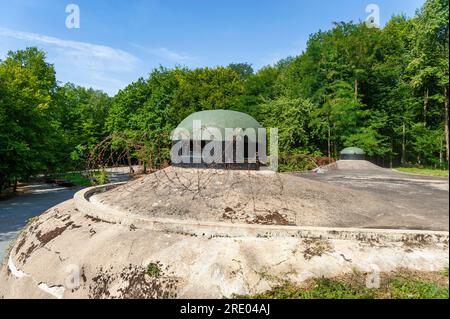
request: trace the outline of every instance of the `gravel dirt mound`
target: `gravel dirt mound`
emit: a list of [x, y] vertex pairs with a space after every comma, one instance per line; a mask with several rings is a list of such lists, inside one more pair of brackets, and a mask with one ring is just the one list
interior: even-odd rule
[[383, 168], [376, 165], [368, 161], [364, 160], [340, 160], [336, 162], [331, 164], [324, 167], [325, 170], [358, 170], [384, 170]]
[[290, 175], [264, 171], [250, 171], [203, 169], [191, 169], [170, 167], [164, 170], [151, 174], [109, 191], [93, 196], [92, 200], [125, 212], [131, 212], [149, 217], [204, 221], [214, 221], [249, 224], [274, 225], [361, 227], [372, 225], [380, 214], [389, 210], [389, 205], [370, 194], [313, 181]]

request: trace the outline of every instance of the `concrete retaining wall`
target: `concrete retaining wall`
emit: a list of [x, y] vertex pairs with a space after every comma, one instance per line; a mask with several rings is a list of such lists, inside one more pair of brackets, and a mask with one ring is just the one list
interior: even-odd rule
[[260, 237], [264, 238], [277, 237], [354, 240], [368, 242], [399, 242], [429, 244], [448, 244], [449, 232], [437, 231], [369, 229], [347, 228], [310, 227], [292, 226], [280, 226], [276, 225], [270, 226], [195, 221], [158, 218], [147, 218], [143, 216], [115, 209], [91, 200], [92, 195], [126, 183], [117, 183], [85, 189], [75, 194], [74, 199], [76, 208], [85, 214], [108, 222], [141, 229], [146, 229], [211, 238], [216, 237]]

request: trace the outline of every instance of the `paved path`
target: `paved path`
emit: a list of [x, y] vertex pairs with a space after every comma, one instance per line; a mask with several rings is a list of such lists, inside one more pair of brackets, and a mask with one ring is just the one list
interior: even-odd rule
[[390, 204], [397, 213], [397, 219], [384, 220], [380, 215], [380, 222], [383, 221], [378, 227], [393, 228], [405, 228], [401, 226], [412, 220], [416, 220], [417, 224], [416, 229], [423, 229], [449, 231], [449, 182], [448, 178], [440, 177], [435, 177], [400, 173], [392, 170], [379, 168], [377, 169], [361, 169], [357, 170], [347, 169], [332, 169], [323, 174], [312, 173], [300, 174], [299, 175], [306, 178], [352, 189], [357, 190], [365, 191], [375, 195], [380, 198], [385, 202]]
[[57, 187], [47, 184], [30, 184], [24, 188], [25, 193], [4, 201], [0, 201], [0, 260], [2, 260], [5, 252], [9, 244], [26, 224], [29, 219], [41, 214], [45, 211], [52, 207], [73, 197], [74, 193], [81, 189], [79, 188], [65, 188]]
[[[50, 208], [72, 198], [75, 193], [81, 189], [81, 187], [64, 188], [48, 184], [29, 184], [20, 190], [24, 193], [8, 200], [0, 201], [0, 264], [2, 260], [5, 252], [8, 247], [10, 242], [14, 239], [30, 218], [37, 216], [41, 214]], [[129, 180], [129, 167], [107, 168], [109, 182], [120, 182]], [[139, 166], [134, 166], [132, 169], [139, 170]]]

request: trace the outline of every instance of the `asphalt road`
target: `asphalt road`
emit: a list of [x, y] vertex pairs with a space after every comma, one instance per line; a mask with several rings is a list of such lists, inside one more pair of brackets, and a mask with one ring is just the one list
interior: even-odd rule
[[386, 216], [381, 216], [374, 227], [381, 228], [398, 228], [403, 229], [436, 230], [449, 231], [449, 179], [442, 177], [433, 177], [402, 173], [387, 169], [377, 169], [364, 169], [360, 170], [344, 169], [333, 169], [321, 174], [310, 172], [301, 175], [302, 177], [352, 189], [371, 193], [390, 205], [392, 209], [389, 213], [389, 218]]
[[8, 246], [10, 241], [14, 239], [30, 218], [37, 216], [41, 214], [50, 208], [73, 197], [74, 193], [81, 189], [79, 188], [65, 188], [57, 187], [47, 184], [30, 184], [23, 189], [24, 193], [4, 201], [0, 201], [0, 260], [3, 259], [4, 253]]
[[[78, 187], [67, 188], [54, 186], [49, 184], [30, 184], [20, 188], [21, 194], [16, 196], [8, 200], [0, 201], [0, 263], [9, 244], [17, 235], [20, 231], [27, 223], [30, 218], [37, 216], [41, 214], [50, 208], [72, 198], [74, 194], [82, 188]], [[120, 182], [129, 180], [129, 167], [107, 168], [109, 182]], [[133, 169], [138, 170], [138, 165]]]

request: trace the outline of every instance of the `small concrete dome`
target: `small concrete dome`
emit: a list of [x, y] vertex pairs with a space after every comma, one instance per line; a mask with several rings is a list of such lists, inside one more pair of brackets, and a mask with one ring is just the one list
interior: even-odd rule
[[[177, 128], [181, 128], [187, 130], [193, 136], [193, 127], [194, 121], [201, 121], [202, 128], [211, 127], [219, 129], [225, 141], [225, 128], [240, 128], [244, 129], [253, 128], [257, 134], [259, 128], [262, 128], [261, 124], [248, 114], [227, 110], [209, 110], [194, 113], [190, 115], [179, 124]], [[172, 136], [172, 140], [177, 140], [179, 139]], [[258, 141], [250, 141], [254, 143]]]
[[343, 160], [365, 160], [365, 157], [366, 153], [362, 149], [355, 147], [349, 147], [344, 149], [343, 149], [340, 154], [341, 154], [340, 159]]
[[363, 155], [367, 154], [361, 149], [356, 147], [348, 147], [350, 148], [346, 148], [341, 151], [341, 155], [345, 154], [350, 155]]

